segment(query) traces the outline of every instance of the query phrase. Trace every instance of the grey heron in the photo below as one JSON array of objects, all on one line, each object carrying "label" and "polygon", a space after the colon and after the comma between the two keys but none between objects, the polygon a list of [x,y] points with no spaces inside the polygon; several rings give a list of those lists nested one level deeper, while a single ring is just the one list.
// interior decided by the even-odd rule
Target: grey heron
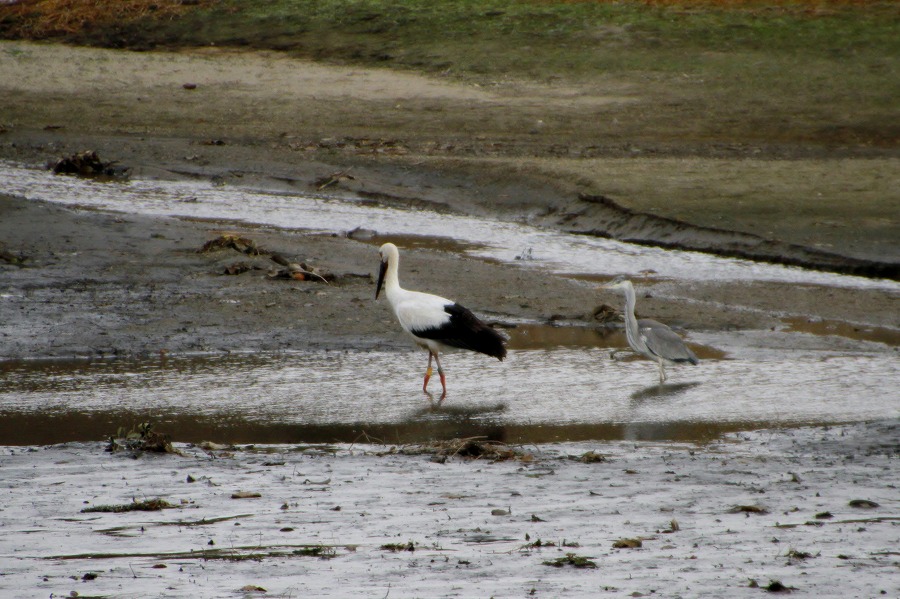
[{"label": "grey heron", "polygon": [[618,290],[624,293],[626,301],[624,316],[627,340],[632,349],[658,363],[659,368],[660,384],[666,381],[665,365],[688,362],[695,365],[699,363],[698,357],[686,346],[681,338],[666,325],[652,319],[637,319],[635,315],[636,294],[631,281],[623,279],[617,279],[603,287],[610,289]]},{"label": "grey heron", "polygon": [[476,317],[470,310],[451,300],[435,295],[403,289],[399,284],[399,250],[393,243],[385,243],[380,249],[381,262],[375,297],[377,300],[383,286],[388,300],[403,330],[409,334],[418,345],[429,352],[428,366],[424,378],[423,391],[427,394],[427,386],[432,373],[432,358],[436,362],[442,387],[441,400],[446,397],[446,381],[438,353],[448,348],[459,348],[479,352],[502,360],[506,355],[505,339],[499,333]]}]

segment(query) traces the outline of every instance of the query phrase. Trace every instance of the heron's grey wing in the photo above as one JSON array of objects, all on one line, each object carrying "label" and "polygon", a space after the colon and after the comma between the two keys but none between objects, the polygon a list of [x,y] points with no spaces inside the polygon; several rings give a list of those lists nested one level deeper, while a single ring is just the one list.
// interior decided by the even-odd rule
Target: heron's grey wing
[{"label": "heron's grey wing", "polygon": [[699,360],[678,335],[667,326],[654,320],[642,319],[638,321],[639,333],[652,353],[667,360],[675,362],[689,362],[696,365]]}]

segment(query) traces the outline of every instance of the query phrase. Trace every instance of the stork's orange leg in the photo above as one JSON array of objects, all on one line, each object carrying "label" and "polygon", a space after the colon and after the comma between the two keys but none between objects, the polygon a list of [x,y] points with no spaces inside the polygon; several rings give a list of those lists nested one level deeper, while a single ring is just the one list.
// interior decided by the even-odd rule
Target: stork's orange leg
[{"label": "stork's orange leg", "polygon": [[434,354],[435,362],[436,360],[439,375],[442,386],[442,394],[440,399],[443,400],[446,396],[447,392],[446,385],[446,381],[444,372],[440,363],[439,356],[436,354]]},{"label": "stork's orange leg", "polygon": [[429,350],[429,357],[428,366],[426,370],[423,387],[423,392],[427,393],[427,386],[431,377],[432,373],[432,362],[433,354]]}]

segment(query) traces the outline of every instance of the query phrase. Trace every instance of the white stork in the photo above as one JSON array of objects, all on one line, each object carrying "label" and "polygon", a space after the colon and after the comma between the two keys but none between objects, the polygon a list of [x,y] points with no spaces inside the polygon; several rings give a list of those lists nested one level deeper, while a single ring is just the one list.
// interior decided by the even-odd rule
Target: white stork
[{"label": "white stork", "polygon": [[427,394],[427,386],[432,373],[432,358],[436,362],[442,386],[442,401],[446,395],[446,381],[439,357],[439,352],[451,348],[467,349],[495,357],[502,361],[506,355],[505,340],[499,333],[476,317],[470,310],[451,300],[435,295],[407,290],[400,287],[398,275],[399,263],[399,250],[393,243],[385,243],[380,249],[381,262],[375,297],[377,300],[383,286],[389,302],[404,331],[411,335],[416,344],[429,351],[428,365],[424,378],[423,391]]}]

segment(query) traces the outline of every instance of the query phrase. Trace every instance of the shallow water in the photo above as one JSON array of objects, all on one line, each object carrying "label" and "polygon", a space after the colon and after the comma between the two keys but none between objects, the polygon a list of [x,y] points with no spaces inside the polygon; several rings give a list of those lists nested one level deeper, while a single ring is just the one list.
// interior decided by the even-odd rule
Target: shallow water
[{"label": "shallow water", "polygon": [[[644,359],[610,359],[611,350],[625,347],[623,335],[593,328],[523,325],[511,330],[510,357],[503,363],[475,354],[449,354],[444,361],[450,393],[443,403],[420,392],[426,359],[424,352],[362,351],[155,357],[138,360],[24,361],[0,363],[0,444],[23,445],[102,439],[147,420],[180,441],[256,442],[263,443],[386,441],[396,443],[479,435],[514,443],[611,439],[709,440],[729,431],[768,427],[840,423],[900,417],[900,365],[896,357],[897,331],[786,319],[786,330],[761,334],[691,334],[701,365],[669,368],[670,381],[659,386],[656,365]],[[379,235],[428,242],[487,259],[523,263],[533,268],[591,278],[645,271],[652,264],[655,278],[731,281],[761,280],[900,291],[900,284],[678,251],[671,251],[549,231],[516,223],[373,206],[350,200],[223,188],[203,182],[132,181],[124,183],[98,183],[0,163],[0,190],[30,198],[142,214],[238,220],[259,224],[342,233],[360,226],[378,231]],[[810,340],[822,335],[840,335],[851,340],[850,349],[828,350]],[[440,382],[435,377],[430,390],[440,392]]]},{"label": "shallow water", "polygon": [[770,281],[900,291],[900,282],[870,279],[714,256],[697,252],[666,250],[593,237],[551,231],[516,223],[416,210],[405,210],[375,206],[370,203],[346,198],[280,193],[218,186],[206,181],[158,181],[138,180],[105,183],[72,177],[54,175],[47,171],[28,169],[0,162],[0,190],[14,195],[66,204],[152,215],[232,220],[287,228],[342,233],[361,227],[377,231],[380,236],[415,236],[451,239],[467,253],[478,257],[522,264],[559,273],[610,276],[651,271],[654,277],[703,281]]},{"label": "shallow water", "polygon": [[[669,380],[660,386],[655,363],[632,357],[610,359],[610,347],[591,346],[591,335],[599,342],[614,341],[587,330],[570,336],[572,344],[552,348],[543,341],[533,341],[534,330],[514,334],[512,348],[545,344],[545,349],[513,349],[505,363],[469,353],[449,353],[444,360],[450,393],[442,403],[420,392],[426,359],[423,352],[358,351],[163,357],[140,360],[31,361],[8,362],[1,365],[4,382],[0,394],[0,436],[6,444],[31,444],[108,438],[122,425],[127,429],[148,420],[180,441],[257,442],[350,442],[376,439],[391,443],[480,435],[515,443],[601,439],[708,440],[728,431],[768,427],[851,422],[900,417],[896,380],[900,380],[900,364],[891,352],[858,352],[850,355],[824,351],[743,350],[725,360],[713,357],[722,353],[697,347],[701,365],[668,368]],[[440,382],[434,377],[430,390],[440,393]]]}]

